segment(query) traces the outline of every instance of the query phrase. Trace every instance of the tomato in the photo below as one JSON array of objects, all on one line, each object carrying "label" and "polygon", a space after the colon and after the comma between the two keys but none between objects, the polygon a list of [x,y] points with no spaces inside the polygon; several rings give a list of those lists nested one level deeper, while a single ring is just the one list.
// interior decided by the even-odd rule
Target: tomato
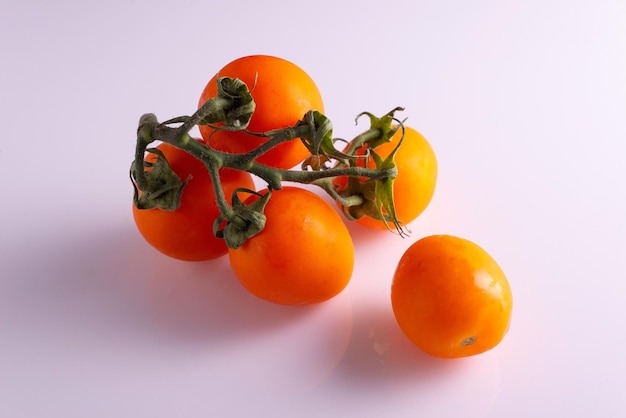
[{"label": "tomato", "polygon": [[436,357],[449,358],[463,357],[482,353],[496,346],[508,331],[512,308],[512,294],[507,278],[495,260],[483,249],[469,240],[449,235],[434,235],[421,239],[409,247],[401,258],[394,275],[391,290],[391,298],[394,315],[400,327],[410,340],[424,351]]},{"label": "tomato", "polygon": [[239,249],[229,250],[230,263],[235,274],[244,287],[259,298],[279,304],[290,305],[298,305],[318,303],[331,298],[341,292],[350,280],[354,263],[354,249],[351,237],[338,212],[326,201],[311,191],[298,187],[286,186],[281,189],[273,191],[264,211],[267,218],[265,228],[258,234],[249,239]]},{"label": "tomato", "polygon": [[[189,261],[198,261],[214,259],[227,253],[227,248],[223,240],[215,237],[213,233],[213,224],[219,215],[219,211],[216,202],[212,181],[204,164],[199,160],[186,152],[163,142],[158,147],[164,154],[173,170],[183,181],[192,176],[182,192],[180,207],[174,211],[167,211],[156,208],[150,209],[138,209],[133,204],[133,216],[138,229],[147,242],[162,253],[177,259]],[[221,169],[220,174],[222,187],[228,199],[237,187],[243,187],[254,189],[254,183],[249,173],[230,169]],[[156,157],[151,153],[145,160],[154,162]]]},{"label": "tomato", "polygon": [[[393,188],[395,209],[397,217],[402,223],[407,224],[414,220],[424,211],[431,201],[434,194],[438,171],[438,163],[433,149],[425,137],[413,128],[406,126],[404,138],[394,158],[398,173],[395,179]],[[394,150],[400,140],[402,133],[399,129],[390,141],[377,147],[376,152],[384,159]],[[384,222],[368,216],[358,218],[357,223],[374,229],[387,229]],[[335,183],[342,188],[346,183],[345,178],[338,178]],[[370,168],[375,168],[375,163],[371,157],[366,165]],[[360,149],[359,154],[363,155],[364,150]]]},{"label": "tomato", "polygon": [[[250,89],[257,107],[248,126],[249,131],[259,133],[295,125],[310,110],[324,111],[321,94],[311,77],[303,70],[292,62],[273,56],[253,55],[236,59],[225,66],[209,81],[202,93],[199,102],[199,107],[217,94],[216,78],[226,76],[242,80]],[[215,131],[204,124],[199,128],[203,138],[210,141],[210,146],[219,150],[234,153],[242,153],[252,150],[267,140],[241,131]],[[282,144],[260,156],[257,161],[278,168],[291,168],[305,159],[309,152],[298,138]]]}]

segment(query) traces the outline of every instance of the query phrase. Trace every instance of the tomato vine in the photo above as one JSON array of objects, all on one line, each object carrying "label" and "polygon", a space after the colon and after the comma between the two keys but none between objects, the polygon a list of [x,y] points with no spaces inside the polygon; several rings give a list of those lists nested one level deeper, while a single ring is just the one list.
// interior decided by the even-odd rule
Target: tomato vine
[{"label": "tomato vine", "polygon": [[[385,160],[376,154],[376,147],[389,141],[398,129],[404,129],[403,123],[394,114],[404,109],[397,107],[381,117],[365,112],[356,117],[368,116],[371,127],[351,140],[344,151],[338,151],[336,143],[343,140],[333,137],[331,120],[317,110],[310,110],[295,125],[261,133],[246,131],[255,109],[255,104],[248,86],[237,78],[222,77],[217,79],[217,95],[209,100],[190,116],[182,116],[160,122],[154,114],[148,113],[140,116],[135,153],[130,172],[134,190],[134,204],[140,209],[158,208],[164,210],[175,210],[180,204],[180,199],[188,179],[180,179],[170,168],[164,155],[149,145],[156,141],[161,141],[181,149],[202,161],[206,167],[213,182],[216,200],[221,216],[215,221],[214,235],[224,238],[229,248],[237,248],[264,228],[265,220],[262,209],[272,193],[248,206],[238,198],[236,191],[229,199],[220,186],[219,169],[226,167],[251,173],[266,182],[270,191],[282,189],[282,182],[293,182],[316,185],[324,190],[342,207],[349,218],[355,213],[381,220],[391,229],[402,235],[406,234],[403,224],[396,217],[393,196],[393,184],[397,171],[394,161],[394,151]],[[230,153],[217,150],[194,139],[189,133],[194,127],[206,125],[215,130],[243,131],[248,134],[268,138],[261,145],[245,153]],[[259,163],[257,158],[281,143],[300,139],[310,153],[299,170],[277,168]],[[340,189],[332,181],[339,177],[348,177],[347,186]],[[371,157],[375,163],[374,169],[358,162]],[[146,162],[145,153],[156,154],[156,162]],[[357,155],[356,151],[364,148],[367,152]],[[359,211],[347,210],[359,206]]]}]

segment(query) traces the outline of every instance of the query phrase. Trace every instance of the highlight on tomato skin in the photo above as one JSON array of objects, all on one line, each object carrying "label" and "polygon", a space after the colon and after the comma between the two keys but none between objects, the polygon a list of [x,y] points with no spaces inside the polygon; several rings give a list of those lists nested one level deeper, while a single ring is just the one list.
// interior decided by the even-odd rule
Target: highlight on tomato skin
[{"label": "highlight on tomato skin", "polygon": [[[286,186],[281,189],[273,191],[264,211],[267,218],[265,228],[259,233],[246,241],[239,249],[229,249],[229,258],[232,269],[240,282],[248,291],[260,298],[277,304],[290,305],[304,305],[320,303],[338,295],[347,285],[354,269],[354,249],[352,239],[345,224],[336,210],[320,196],[303,188],[292,186]],[[257,198],[253,195],[248,201]]]},{"label": "highlight on tomato skin", "polygon": [[[198,107],[217,94],[217,77],[238,78],[249,87],[256,106],[247,130],[251,132],[260,133],[293,126],[310,110],[325,111],[321,94],[314,80],[299,66],[285,59],[268,55],[251,55],[238,58],[227,64],[216,73],[207,84],[200,96]],[[199,128],[203,138],[213,149],[233,153],[244,153],[250,151],[265,142],[267,138],[250,135],[243,131],[233,131],[215,130],[208,126],[202,124]],[[309,152],[299,139],[280,144],[259,157],[258,162],[274,167],[288,169],[298,165],[308,156]]]},{"label": "highlight on tomato skin", "polygon": [[510,285],[503,271],[493,258],[481,247],[466,239],[449,235],[432,235],[418,240],[407,249],[398,262],[391,286],[391,301],[395,318],[402,331],[414,344],[428,354],[443,358],[456,358],[476,355],[487,351],[498,345],[507,333],[510,325],[513,301]]},{"label": "highlight on tomato skin", "polygon": [[[185,261],[202,261],[211,260],[225,255],[229,251],[223,240],[215,237],[213,233],[213,224],[219,215],[212,180],[203,162],[184,151],[166,143],[162,143],[157,148],[162,151],[173,171],[183,180],[189,178],[188,183],[183,190],[180,207],[174,211],[167,211],[156,208],[150,209],[139,209],[133,204],[133,215],[137,228],[145,240],[154,248],[167,256]],[[254,181],[249,173],[232,169],[221,169],[220,174],[221,186],[228,197],[239,187],[254,189]],[[154,161],[154,155],[150,154],[145,161]]]}]

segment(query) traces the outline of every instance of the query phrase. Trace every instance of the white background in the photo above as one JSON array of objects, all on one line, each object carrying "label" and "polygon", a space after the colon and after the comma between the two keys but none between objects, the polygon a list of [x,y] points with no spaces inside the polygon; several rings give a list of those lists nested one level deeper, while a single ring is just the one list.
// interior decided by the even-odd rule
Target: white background
[{"label": "white background", "polygon": [[[395,417],[618,417],[626,407],[625,313],[626,275],[626,2],[621,0],[337,1],[138,1],[1,1],[0,18],[0,417],[35,417],[384,416]],[[282,56],[301,66],[318,82],[337,136],[351,137],[364,127],[354,125],[354,115],[365,110],[381,114],[396,106],[404,106],[408,122],[431,141],[439,159],[440,177],[432,205],[411,227],[410,239],[369,232],[352,224],[358,263],[348,289],[332,301],[315,307],[294,308],[269,305],[246,294],[230,272],[226,260],[187,264],[166,258],[149,247],[137,233],[131,217],[132,188],[128,176],[139,115],[152,111],[163,119],[193,113],[202,87],[219,68],[238,56],[261,53]],[[432,359],[413,347],[397,328],[390,311],[389,286],[395,265],[403,250],[420,237],[436,233],[456,234],[477,242],[496,258],[507,274],[516,299],[510,332],[496,349],[474,358],[452,361]]]}]

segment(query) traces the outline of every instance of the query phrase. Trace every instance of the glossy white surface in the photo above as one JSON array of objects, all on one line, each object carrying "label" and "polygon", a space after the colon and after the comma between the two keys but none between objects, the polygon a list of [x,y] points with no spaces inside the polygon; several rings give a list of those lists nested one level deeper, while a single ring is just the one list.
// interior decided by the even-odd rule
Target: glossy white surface
[{"label": "glossy white surface", "polygon": [[[239,7],[218,1],[148,2],[8,1],[3,2],[0,15],[0,175],[3,193],[0,226],[0,417],[168,417],[247,416],[532,417],[619,417],[626,407],[625,309],[626,280],[626,3],[620,0],[440,1],[333,2],[250,1]],[[128,176],[138,117],[149,111],[163,119],[193,112],[201,89],[219,67],[235,57],[256,53],[279,55],[300,64],[318,82],[337,136],[350,137],[363,129],[353,124],[354,115],[365,110],[381,114],[401,104],[408,123],[429,138],[439,158],[440,178],[432,206],[411,226],[411,239],[369,232],[353,225],[358,265],[346,291],[326,304],[301,309],[269,305],[246,294],[229,271],[227,261],[188,264],[165,258],[147,246],[134,228],[130,208],[132,192]],[[455,361],[436,360],[417,351],[400,332],[390,312],[389,287],[396,261],[412,241],[432,233],[456,234],[477,242],[496,258],[508,276],[516,299],[511,330],[499,347],[481,356]]]}]

